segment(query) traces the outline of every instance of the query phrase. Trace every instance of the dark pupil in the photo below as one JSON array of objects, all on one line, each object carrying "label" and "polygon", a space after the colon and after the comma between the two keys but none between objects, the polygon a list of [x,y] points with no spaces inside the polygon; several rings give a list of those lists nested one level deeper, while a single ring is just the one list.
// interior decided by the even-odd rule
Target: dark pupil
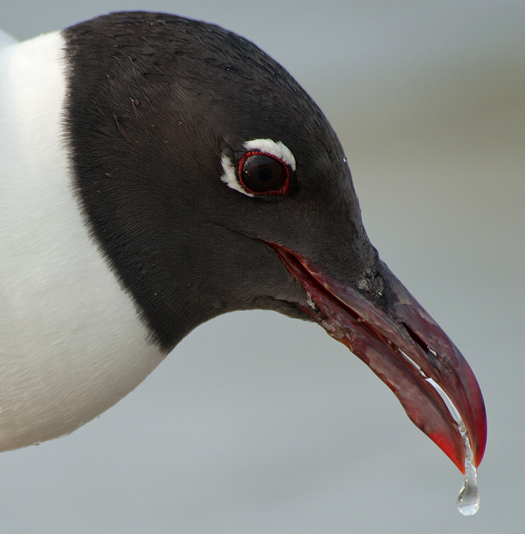
[{"label": "dark pupil", "polygon": [[287,169],[281,162],[271,157],[263,155],[254,155],[247,158],[243,166],[242,177],[244,185],[250,190],[256,193],[265,193],[275,191],[279,191],[285,184],[287,177]]}]

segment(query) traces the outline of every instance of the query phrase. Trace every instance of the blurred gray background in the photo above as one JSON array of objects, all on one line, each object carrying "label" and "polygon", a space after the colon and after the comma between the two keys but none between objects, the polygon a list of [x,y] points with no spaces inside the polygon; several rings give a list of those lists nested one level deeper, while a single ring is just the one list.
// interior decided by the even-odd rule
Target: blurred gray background
[{"label": "blurred gray background", "polygon": [[395,397],[361,362],[317,327],[265,312],[243,312],[221,317],[195,330],[140,387],[112,409],[67,438],[0,455],[0,533],[210,533],[245,534],[376,533],[477,534],[525,531],[523,458],[525,389],[524,327],[525,73],[525,1],[434,1],[331,0],[317,1],[104,1],[0,0],[0,27],[22,40],[110,11],[139,8],[170,12],[217,23],[248,37],[285,66],[313,96],[339,133],[351,166],[368,233],[383,259],[461,348],[479,379],[488,409],[490,442],[478,476],[482,502],[479,515],[467,519],[457,513],[454,502],[463,477],[439,449],[411,424]]}]

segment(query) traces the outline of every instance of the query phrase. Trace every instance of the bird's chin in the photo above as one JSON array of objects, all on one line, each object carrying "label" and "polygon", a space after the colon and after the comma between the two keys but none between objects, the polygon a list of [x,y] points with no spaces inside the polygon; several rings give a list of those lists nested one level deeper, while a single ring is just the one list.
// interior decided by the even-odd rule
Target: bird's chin
[{"label": "bird's chin", "polygon": [[301,283],[308,295],[306,304],[294,304],[296,312],[286,304],[281,311],[287,315],[317,322],[334,338],[343,343],[388,385],[401,402],[410,419],[444,451],[464,474],[466,461],[476,466],[482,461],[486,439],[486,417],[483,399],[476,378],[465,359],[447,336],[383,263],[379,262],[376,267],[374,277],[360,282],[353,287],[346,285],[300,256],[278,245],[270,244],[293,277]]},{"label": "bird's chin", "polygon": [[308,294],[305,294],[305,299],[298,302],[265,297],[256,299],[250,302],[251,303],[242,309],[254,309],[275,311],[286,316],[311,322],[318,322],[308,310],[308,305],[306,299]]}]

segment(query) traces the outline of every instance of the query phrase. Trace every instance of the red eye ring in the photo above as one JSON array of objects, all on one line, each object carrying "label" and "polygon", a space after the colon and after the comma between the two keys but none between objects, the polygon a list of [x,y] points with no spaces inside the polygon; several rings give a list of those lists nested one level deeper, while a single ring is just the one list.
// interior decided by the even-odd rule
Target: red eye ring
[{"label": "red eye ring", "polygon": [[[249,193],[253,195],[283,195],[287,193],[290,187],[290,180],[291,174],[289,166],[281,159],[270,153],[255,150],[244,153],[240,160],[238,167],[238,179],[241,186]],[[263,156],[266,158],[270,158],[275,161],[281,166],[281,170],[284,170],[284,181],[282,178],[278,188],[266,190],[260,190],[258,191],[253,188],[248,186],[244,178],[245,170],[245,166],[248,160],[255,156]]]}]

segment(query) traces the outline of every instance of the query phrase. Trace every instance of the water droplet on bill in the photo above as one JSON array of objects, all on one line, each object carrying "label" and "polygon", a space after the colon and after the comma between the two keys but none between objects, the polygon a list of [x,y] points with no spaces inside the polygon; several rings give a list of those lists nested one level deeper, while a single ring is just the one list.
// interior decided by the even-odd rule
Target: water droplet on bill
[{"label": "water droplet on bill", "polygon": [[477,483],[477,473],[476,468],[473,464],[473,453],[467,431],[464,422],[456,408],[448,396],[434,380],[427,378],[427,379],[440,395],[458,426],[458,430],[463,439],[465,450],[465,479],[456,501],[458,510],[463,516],[473,516],[479,509],[480,505],[480,501]]},{"label": "water droplet on bill", "polygon": [[457,506],[460,513],[465,516],[470,516],[475,514],[479,510],[480,502],[477,484],[477,476],[476,469],[470,462],[466,467],[464,484],[457,498]]}]

